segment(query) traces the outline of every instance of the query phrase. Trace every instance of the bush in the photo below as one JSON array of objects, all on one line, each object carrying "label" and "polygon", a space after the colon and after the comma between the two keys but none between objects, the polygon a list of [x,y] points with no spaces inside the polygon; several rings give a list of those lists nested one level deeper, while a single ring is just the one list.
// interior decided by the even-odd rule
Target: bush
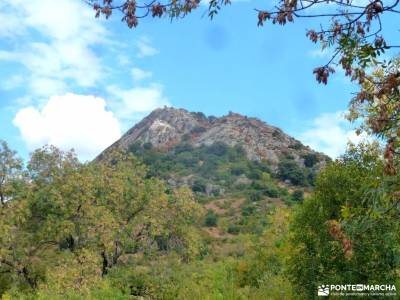
[{"label": "bush", "polygon": [[217,142],[207,147],[207,153],[216,155],[217,156],[224,156],[226,153],[227,155],[228,148],[229,147],[225,144],[221,142]]},{"label": "bush", "polygon": [[304,192],[301,190],[295,190],[292,194],[292,200],[298,202],[303,202],[304,198]]},{"label": "bush", "polygon": [[242,145],[238,144],[236,144],[233,148],[237,155],[241,156],[239,157],[244,157],[246,154],[246,152]]},{"label": "bush", "polygon": [[313,186],[315,185],[316,175],[317,175],[314,171],[310,171],[307,175],[307,180],[309,184]]},{"label": "bush", "polygon": [[217,225],[218,220],[218,216],[214,211],[210,210],[209,209],[205,217],[205,221],[204,222],[207,227],[216,227]]},{"label": "bush", "polygon": [[249,171],[251,172],[248,172],[247,176],[248,178],[253,180],[257,180],[262,178],[262,171],[261,171],[258,169],[253,169],[253,168]]},{"label": "bush", "polygon": [[289,149],[290,148],[297,150],[300,150],[302,148],[302,144],[300,142],[296,142],[293,144],[289,145]]},{"label": "bush", "polygon": [[258,191],[253,191],[249,193],[248,198],[249,201],[254,202],[260,201],[262,198],[262,193]]},{"label": "bush", "polygon": [[304,160],[304,165],[309,168],[313,167],[315,164],[319,162],[317,155],[312,153],[308,153],[303,156]]},{"label": "bush", "polygon": [[240,227],[236,225],[232,224],[230,224],[227,230],[228,233],[231,234],[238,234],[240,231]]},{"label": "bush", "polygon": [[136,142],[132,144],[128,147],[128,151],[135,154],[142,154],[143,150],[141,144],[138,142]]},{"label": "bush", "polygon": [[253,215],[256,209],[256,207],[255,206],[251,204],[248,204],[242,207],[242,215],[244,216],[248,216]]},{"label": "bush", "polygon": [[206,191],[206,183],[204,181],[200,179],[196,179],[193,183],[192,187],[192,191],[195,192],[205,193]]},{"label": "bush", "polygon": [[238,176],[245,173],[246,169],[244,166],[240,165],[236,165],[232,167],[231,168],[231,174],[237,176]]},{"label": "bush", "polygon": [[294,160],[295,158],[292,153],[288,152],[286,152],[282,153],[284,154],[285,159],[290,160]]},{"label": "bush", "polygon": [[182,143],[177,145],[176,145],[174,150],[175,154],[178,154],[184,152],[192,152],[193,150],[193,146],[191,144],[187,143]]},{"label": "bush", "polygon": [[265,161],[250,161],[249,164],[249,168],[253,168],[261,170],[263,172],[267,173],[271,173],[271,170],[269,164]]},{"label": "bush", "polygon": [[147,142],[143,144],[143,148],[146,150],[150,150],[154,147],[153,146],[151,142]]},{"label": "bush", "polygon": [[295,161],[289,160],[282,160],[278,165],[278,175],[281,179],[286,180],[290,180],[291,183],[295,185],[305,185],[306,183],[306,178],[304,173],[302,169]]},{"label": "bush", "polygon": [[265,195],[272,198],[276,198],[279,197],[279,193],[278,189],[274,188],[276,187],[271,186],[267,186],[265,190],[264,188],[264,191],[263,191]]},{"label": "bush", "polygon": [[251,184],[251,188],[255,190],[264,190],[266,188],[266,184],[265,184],[261,181],[253,181]]},{"label": "bush", "polygon": [[192,153],[188,152],[181,152],[180,154],[176,156],[176,161],[178,164],[180,163],[184,165],[186,167],[192,167],[196,166],[197,162],[197,160],[193,157]]}]

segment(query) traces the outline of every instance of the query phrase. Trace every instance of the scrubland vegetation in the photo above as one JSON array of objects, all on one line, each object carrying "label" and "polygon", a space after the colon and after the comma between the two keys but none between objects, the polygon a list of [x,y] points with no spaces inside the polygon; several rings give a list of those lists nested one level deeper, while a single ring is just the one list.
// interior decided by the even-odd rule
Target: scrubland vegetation
[{"label": "scrubland vegetation", "polygon": [[[343,157],[330,163],[310,182],[303,186],[281,184],[282,169],[271,171],[266,163],[246,161],[239,149],[220,145],[191,149],[180,146],[174,149],[175,156],[150,149],[132,149],[136,156],[131,153],[114,152],[101,161],[81,164],[72,153],[65,153],[53,147],[45,147],[33,153],[26,167],[3,141],[0,153],[0,200],[0,294],[3,299],[311,299],[316,297],[317,285],[324,283],[399,283],[399,225],[398,194],[400,182],[398,176],[383,177],[385,165],[381,151],[377,145],[352,146]],[[172,186],[159,178],[180,172],[193,174],[195,179],[186,186]],[[205,191],[212,181],[219,192]],[[199,166],[198,162],[205,153],[211,158]],[[235,185],[239,177],[246,182]],[[302,169],[303,174],[309,174],[309,169]]]}]

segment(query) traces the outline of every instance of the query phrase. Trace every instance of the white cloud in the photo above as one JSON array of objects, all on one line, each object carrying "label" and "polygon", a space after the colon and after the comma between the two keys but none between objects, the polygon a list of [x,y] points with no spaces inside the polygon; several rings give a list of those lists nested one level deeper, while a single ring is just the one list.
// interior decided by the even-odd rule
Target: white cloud
[{"label": "white cloud", "polygon": [[[7,14],[0,11],[0,25],[1,23],[0,30],[0,37],[13,38],[23,33],[24,32],[24,28],[21,24],[20,20],[14,15]],[[1,10],[2,6],[0,6]]]},{"label": "white cloud", "polygon": [[30,85],[31,91],[34,94],[38,96],[43,96],[45,97],[49,95],[60,95],[64,93],[67,89],[67,87],[65,83],[61,80],[43,77],[36,77],[38,78],[33,77],[30,81]]},{"label": "white cloud", "polygon": [[157,84],[153,84],[146,87],[137,87],[130,89],[122,89],[116,86],[109,86],[107,90],[114,101],[110,103],[113,110],[119,118],[123,119],[136,120],[145,114],[159,107],[170,105],[169,101],[163,94],[163,87]]},{"label": "white cloud", "polygon": [[136,42],[136,46],[138,51],[137,57],[142,58],[149,56],[153,56],[159,53],[159,51],[150,44],[150,39],[149,39],[146,37],[142,37]]},{"label": "white cloud", "polygon": [[312,149],[323,152],[333,158],[336,158],[345,152],[347,145],[349,141],[355,144],[369,138],[364,135],[357,136],[354,129],[350,128],[349,122],[344,119],[344,112],[339,111],[335,113],[324,113],[313,120],[312,127],[301,134],[299,138],[303,143],[311,147]]},{"label": "white cloud", "polygon": [[[12,16],[8,21],[6,17],[6,26],[0,30],[0,36],[10,37],[9,32],[16,32],[25,36],[19,38],[14,49],[0,51],[0,60],[14,61],[23,65],[31,75],[27,80],[44,81],[50,82],[70,80],[79,86],[87,87],[95,85],[103,76],[103,68],[100,60],[93,50],[93,45],[110,43],[106,40],[108,33],[99,20],[95,19],[91,8],[82,1],[70,0],[32,0],[28,1],[22,0],[5,0],[0,8],[0,20],[3,20],[3,15]],[[28,82],[28,86],[37,86],[37,83]],[[43,95],[44,89],[37,89]],[[49,89],[50,93],[54,89]]]},{"label": "white cloud", "polygon": [[32,101],[31,97],[27,96],[23,96],[23,97],[16,98],[14,101],[18,104],[18,107],[26,106],[31,104],[32,102]]},{"label": "white cloud", "polygon": [[23,82],[24,81],[22,76],[20,75],[15,74],[10,77],[3,80],[0,84],[0,89],[5,90],[11,90],[15,88],[20,86]]},{"label": "white cloud", "polygon": [[74,149],[82,160],[92,159],[119,138],[121,133],[119,123],[112,112],[106,110],[106,104],[104,99],[91,96],[78,95],[69,93],[62,96],[52,96],[41,110],[31,106],[19,110],[14,119],[13,124],[20,129],[22,137],[31,151],[46,144],[52,144],[64,150]]},{"label": "white cloud", "polygon": [[134,80],[135,81],[139,81],[152,77],[152,72],[143,70],[139,68],[134,68],[131,70],[131,74]]}]

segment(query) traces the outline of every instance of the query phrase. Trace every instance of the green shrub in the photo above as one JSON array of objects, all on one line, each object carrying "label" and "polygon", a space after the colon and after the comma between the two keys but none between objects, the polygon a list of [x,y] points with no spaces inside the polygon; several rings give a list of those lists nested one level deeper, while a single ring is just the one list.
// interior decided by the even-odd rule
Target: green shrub
[{"label": "green shrub", "polygon": [[227,230],[228,233],[231,234],[235,234],[235,235],[239,233],[240,231],[240,227],[236,225],[232,224],[230,224]]},{"label": "green shrub", "polygon": [[262,198],[262,193],[259,191],[251,191],[248,196],[248,200],[252,202],[256,202],[261,200]]},{"label": "green shrub", "polygon": [[231,174],[237,176],[238,176],[245,173],[246,172],[246,168],[244,166],[240,165],[236,165],[231,167]]},{"label": "green shrub", "polygon": [[210,210],[209,209],[205,217],[204,224],[208,227],[216,227],[217,225],[218,220],[218,216],[214,211]]},{"label": "green shrub", "polygon": [[289,145],[289,149],[290,148],[297,150],[300,150],[302,148],[302,144],[301,143],[297,141],[298,142],[296,142],[293,144]]},{"label": "green shrub", "polygon": [[205,193],[206,191],[206,182],[204,180],[200,179],[196,179],[193,183],[192,187],[192,191],[194,192]]},{"label": "green shrub", "polygon": [[176,162],[179,163],[183,164],[186,168],[189,167],[193,167],[197,164],[197,160],[193,157],[192,153],[188,152],[180,152],[176,157]]},{"label": "green shrub", "polygon": [[253,168],[251,169],[250,170],[247,175],[248,178],[254,180],[258,180],[262,178],[262,171],[258,169]]},{"label": "green shrub", "polygon": [[290,180],[291,183],[295,185],[304,185],[307,183],[305,175],[303,170],[295,161],[291,160],[282,160],[278,165],[278,176],[283,180]]},{"label": "green shrub", "polygon": [[292,194],[292,200],[296,202],[303,202],[304,198],[304,192],[301,190],[295,190]]},{"label": "green shrub", "polygon": [[193,146],[191,144],[187,143],[182,143],[177,145],[176,145],[174,149],[175,154],[178,154],[184,152],[192,152],[193,150]]},{"label": "green shrub", "polygon": [[256,209],[257,208],[253,205],[251,204],[247,204],[241,207],[243,208],[241,209],[243,217],[244,216],[248,216],[253,215]]},{"label": "green shrub", "polygon": [[228,150],[228,145],[225,145],[227,144],[221,142],[217,142],[207,147],[207,153],[216,155],[217,156],[222,156],[226,154],[227,154]]},{"label": "green shrub", "polygon": [[147,142],[143,144],[143,148],[146,150],[150,150],[154,147],[153,146],[151,142]]},{"label": "green shrub", "polygon": [[251,183],[251,188],[255,190],[264,190],[266,188],[266,184],[265,183],[261,181],[256,180]]},{"label": "green shrub", "polygon": [[279,197],[279,190],[276,188],[272,186],[267,186],[263,191],[264,195],[269,196],[267,197],[275,198]]},{"label": "green shrub", "polygon": [[304,155],[303,154],[304,164],[305,166],[309,168],[313,167],[315,164],[319,162],[317,155],[313,153],[308,153]]}]

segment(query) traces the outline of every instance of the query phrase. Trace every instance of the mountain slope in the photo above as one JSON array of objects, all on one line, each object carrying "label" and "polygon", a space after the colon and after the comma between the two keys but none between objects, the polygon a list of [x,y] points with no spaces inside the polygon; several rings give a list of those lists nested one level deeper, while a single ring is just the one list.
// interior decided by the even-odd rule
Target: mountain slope
[{"label": "mountain slope", "polygon": [[121,137],[118,141],[103,152],[97,159],[101,160],[112,149],[121,149],[131,152],[147,166],[147,176],[160,178],[173,188],[185,186],[192,190],[197,200],[208,212],[204,221],[207,235],[218,240],[229,239],[240,233],[260,234],[266,227],[265,216],[276,207],[280,207],[303,201],[303,196],[312,190],[315,176],[329,158],[323,154],[313,151],[279,129],[256,119],[232,113],[219,118],[206,116],[201,113],[189,112],[183,109],[165,108],[155,110]]},{"label": "mountain slope", "polygon": [[245,151],[248,159],[253,160],[263,160],[267,161],[275,168],[281,160],[287,157],[291,157],[298,163],[304,166],[304,157],[308,154],[314,155],[322,162],[327,160],[327,157],[321,153],[315,152],[308,147],[303,145],[297,140],[284,133],[281,129],[267,124],[258,119],[244,116],[234,113],[230,113],[226,116],[220,117],[207,117],[202,113],[189,112],[183,109],[164,107],[165,108],[155,110],[149,115],[129,130],[115,143],[104,152],[117,148],[128,150],[132,144],[150,144],[156,149],[168,151],[180,143],[184,142],[196,147],[203,145],[211,145],[217,142],[221,142],[230,146],[241,145]]}]

